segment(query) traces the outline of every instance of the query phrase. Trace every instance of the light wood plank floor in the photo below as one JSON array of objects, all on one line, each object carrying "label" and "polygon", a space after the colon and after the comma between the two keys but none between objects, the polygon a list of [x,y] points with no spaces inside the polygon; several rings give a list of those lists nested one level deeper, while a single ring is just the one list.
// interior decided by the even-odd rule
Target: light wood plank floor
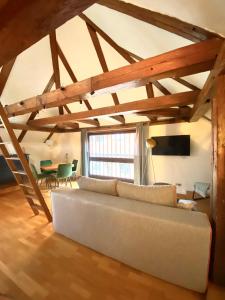
[{"label": "light wood plank floor", "polygon": [[[216,300],[225,299],[225,290],[210,283],[207,295],[203,295],[181,288],[135,270],[116,261],[95,252],[85,247],[54,233],[51,224],[48,224],[43,216],[33,216],[31,211],[17,187],[0,189],[0,300],[10,299],[23,300],[33,299],[37,300],[41,299],[48,300],[76,300],[85,299],[108,300],[189,300],[201,300],[199,299]],[[45,197],[49,199],[49,191],[43,191]],[[4,297],[5,294],[8,298]]]}]

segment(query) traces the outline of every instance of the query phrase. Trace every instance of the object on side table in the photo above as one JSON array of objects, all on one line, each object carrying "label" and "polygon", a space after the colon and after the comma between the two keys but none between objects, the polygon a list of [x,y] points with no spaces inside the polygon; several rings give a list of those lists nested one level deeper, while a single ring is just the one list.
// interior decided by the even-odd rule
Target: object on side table
[{"label": "object on side table", "polygon": [[197,210],[196,207],[197,203],[195,201],[191,200],[183,199],[179,199],[178,202],[177,207],[180,208],[181,208],[189,210]]}]

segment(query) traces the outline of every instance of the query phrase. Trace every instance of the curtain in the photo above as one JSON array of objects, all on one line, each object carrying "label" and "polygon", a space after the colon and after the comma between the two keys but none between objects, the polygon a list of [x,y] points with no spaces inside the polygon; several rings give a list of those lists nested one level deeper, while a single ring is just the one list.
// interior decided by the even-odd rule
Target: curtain
[{"label": "curtain", "polygon": [[84,176],[88,176],[89,172],[89,156],[88,149],[89,151],[88,144],[88,137],[87,130],[85,129],[81,129],[81,153],[82,158],[81,173]]},{"label": "curtain", "polygon": [[134,183],[136,184],[143,185],[147,185],[148,183],[148,155],[146,144],[146,140],[149,136],[149,125],[145,125],[142,123],[138,123],[136,126],[136,145],[134,163]]}]

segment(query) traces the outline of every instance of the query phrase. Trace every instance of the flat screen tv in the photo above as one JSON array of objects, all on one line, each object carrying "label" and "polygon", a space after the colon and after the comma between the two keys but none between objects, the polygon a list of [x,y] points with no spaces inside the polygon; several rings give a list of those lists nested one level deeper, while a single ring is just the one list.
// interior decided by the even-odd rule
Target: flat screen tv
[{"label": "flat screen tv", "polygon": [[156,145],[152,150],[152,155],[161,155],[182,156],[190,156],[190,135],[177,135],[175,136],[165,136],[151,137],[156,141]]}]

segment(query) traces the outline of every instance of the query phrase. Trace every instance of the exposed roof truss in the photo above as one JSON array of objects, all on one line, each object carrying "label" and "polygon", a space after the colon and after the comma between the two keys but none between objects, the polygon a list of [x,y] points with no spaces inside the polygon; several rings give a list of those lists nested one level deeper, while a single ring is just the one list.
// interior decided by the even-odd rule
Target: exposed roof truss
[{"label": "exposed roof truss", "polygon": [[[58,43],[55,31],[49,28],[50,45],[52,57],[53,74],[42,94],[7,106],[5,110],[10,118],[20,115],[30,113],[27,124],[13,124],[14,128],[22,130],[19,141],[23,139],[28,129],[49,132],[48,140],[56,132],[75,132],[80,131],[79,122],[100,128],[108,126],[101,126],[99,120],[103,116],[109,116],[120,124],[114,126],[127,126],[124,115],[131,113],[147,117],[152,125],[166,123],[172,123],[186,121],[195,121],[204,115],[212,97],[215,78],[225,70],[225,47],[223,43],[223,38],[216,34],[168,16],[164,15],[118,0],[102,0],[97,3],[105,6],[183,37],[197,43],[145,59],[125,49],[119,45],[107,34],[85,15],[81,12],[80,17],[86,24],[103,73],[96,76],[79,81]],[[99,40],[99,35],[127,61],[129,65],[110,71]],[[145,86],[147,99],[120,104],[117,92],[123,89],[135,88],[136,87]],[[208,79],[202,91],[196,86],[181,77],[202,72],[212,70]],[[93,109],[91,104],[95,99],[95,95],[111,94],[114,106],[97,109]],[[189,92],[173,94],[158,80],[169,78],[188,88]],[[59,107],[59,115],[42,119],[35,119],[40,110],[52,107]],[[60,58],[73,83],[67,86],[61,86],[59,63]],[[74,102],[85,103],[87,111],[73,112],[67,105]],[[159,97],[154,97],[153,85],[165,96]],[[85,1],[84,6],[77,8],[81,10],[96,1]],[[54,127],[44,127],[50,124],[55,124]],[[160,117],[168,118],[160,121]],[[56,88],[52,90],[54,83]]]}]

